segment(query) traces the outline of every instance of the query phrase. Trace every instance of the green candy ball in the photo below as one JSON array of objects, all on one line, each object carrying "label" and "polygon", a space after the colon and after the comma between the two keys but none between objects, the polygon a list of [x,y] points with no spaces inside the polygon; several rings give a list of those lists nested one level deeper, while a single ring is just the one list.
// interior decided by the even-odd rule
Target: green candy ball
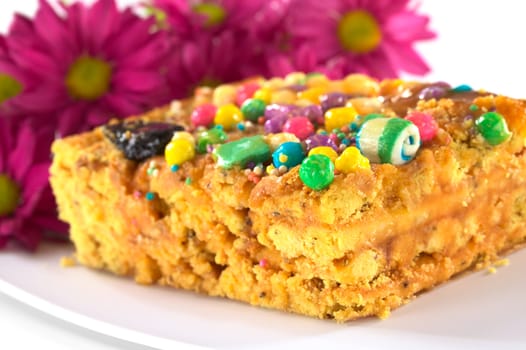
[{"label": "green candy ball", "polygon": [[221,144],[225,143],[228,138],[227,134],[221,129],[213,128],[202,132],[198,134],[197,145],[197,149],[198,153],[206,153],[208,145]]},{"label": "green candy ball", "polygon": [[496,112],[488,112],[483,114],[475,120],[476,127],[478,131],[490,145],[497,145],[504,142],[510,138],[512,133],[509,130],[506,121],[502,115]]},{"label": "green candy ball", "polygon": [[257,121],[259,117],[263,116],[265,112],[266,104],[263,100],[257,99],[248,99],[241,105],[241,110],[245,118],[253,122]]},{"label": "green candy ball", "polygon": [[334,181],[334,165],[328,156],[320,154],[314,154],[304,159],[299,170],[299,176],[303,183],[308,187],[315,190],[321,190],[329,186]]}]

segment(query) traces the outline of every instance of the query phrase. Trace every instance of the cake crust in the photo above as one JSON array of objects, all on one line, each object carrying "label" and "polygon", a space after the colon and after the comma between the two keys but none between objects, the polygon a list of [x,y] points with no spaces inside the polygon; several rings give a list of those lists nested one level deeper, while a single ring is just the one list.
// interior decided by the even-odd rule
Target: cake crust
[{"label": "cake crust", "polygon": [[[256,181],[242,168],[220,168],[211,153],[196,156],[173,171],[163,156],[154,156],[144,161],[129,160],[104,134],[103,128],[56,141],[53,146],[54,159],[51,171],[51,182],[58,202],[61,219],[69,223],[78,261],[87,266],[133,277],[139,283],[165,285],[238,300],[259,306],[341,321],[370,316],[386,317],[391,310],[408,302],[417,294],[472,268],[481,268],[498,259],[501,254],[526,242],[526,211],[525,102],[485,92],[454,92],[439,98],[418,98],[428,85],[388,80],[378,84],[378,92],[366,98],[381,101],[376,110],[388,117],[403,116],[414,110],[432,115],[438,126],[437,136],[423,144],[413,160],[403,165],[371,164],[370,168],[335,174],[333,184],[322,190],[313,190],[303,183],[297,166],[282,174],[259,176]],[[147,122],[159,121],[177,124],[192,132],[190,113],[203,97],[197,96],[135,118]],[[503,115],[512,135],[505,143],[490,145],[475,128],[475,115],[485,111],[495,111]],[[229,141],[263,132],[263,127],[256,125],[252,129],[229,131]],[[143,197],[150,193],[155,195],[150,201]]]}]

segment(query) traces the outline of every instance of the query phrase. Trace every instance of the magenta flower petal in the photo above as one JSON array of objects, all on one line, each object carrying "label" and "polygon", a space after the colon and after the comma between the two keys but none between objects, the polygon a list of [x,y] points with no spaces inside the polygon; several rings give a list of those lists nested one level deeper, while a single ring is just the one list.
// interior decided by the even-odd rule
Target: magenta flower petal
[{"label": "magenta flower petal", "polygon": [[151,41],[142,47],[138,48],[135,52],[131,53],[120,61],[123,67],[128,68],[136,68],[143,69],[148,68],[154,72],[158,72],[159,68],[159,65],[164,63],[165,58],[168,53],[168,47],[166,43],[160,40],[164,38],[160,36],[155,39],[161,39],[159,40]]},{"label": "magenta flower petal", "polygon": [[121,70],[115,74],[114,79],[114,83],[121,89],[127,91],[131,91],[142,92],[151,90],[157,88],[164,82],[160,79],[159,74],[153,72],[147,71],[133,71]]},{"label": "magenta flower petal", "polygon": [[100,51],[106,41],[115,29],[115,18],[118,18],[118,11],[117,6],[114,0],[98,0],[90,9],[86,9],[83,24],[83,31],[85,34],[93,53]]},{"label": "magenta flower petal", "polygon": [[[7,68],[1,72],[10,74],[24,86],[21,93],[2,104],[0,111],[23,118],[30,116],[39,124],[47,117],[52,116],[52,121],[56,121],[58,131],[62,136],[92,128],[94,121],[102,123],[113,117],[126,117],[129,110],[138,113],[168,102],[170,98],[170,88],[163,83],[168,64],[170,43],[167,39],[166,32],[154,29],[154,18],[142,18],[129,8],[118,10],[115,0],[96,0],[87,4],[80,2],[69,4],[60,1],[58,9],[50,5],[50,0],[39,0],[39,5],[35,18],[31,19],[21,16],[16,16],[9,32],[2,40],[2,49],[0,53],[0,69]],[[127,102],[129,106],[122,108],[124,103],[115,101],[121,101],[129,91],[139,92],[145,97]],[[90,71],[89,78],[84,72]]]},{"label": "magenta flower petal", "polygon": [[20,128],[17,143],[12,148],[7,167],[12,170],[12,175],[16,181],[20,181],[24,180],[24,175],[27,174],[32,165],[33,157],[36,145],[36,140],[32,137],[34,133],[26,122]]},{"label": "magenta flower petal", "polygon": [[35,15],[34,28],[35,32],[40,40],[45,44],[57,59],[61,59],[64,52],[70,51],[73,45],[72,38],[65,33],[64,24],[54,10],[46,1],[40,0],[39,3],[39,9]]},{"label": "magenta flower petal", "polygon": [[393,62],[393,65],[398,67],[402,70],[412,74],[418,75],[422,75],[427,73],[430,69],[429,65],[426,63],[410,45],[399,45],[393,44],[386,42],[383,47],[385,53],[388,57],[389,61]]},{"label": "magenta flower petal", "polygon": [[[0,216],[0,235],[1,245],[5,245],[8,240],[14,240],[31,250],[35,249],[46,231],[51,230],[66,237],[65,225],[59,222],[57,218],[56,205],[48,182],[50,161],[51,157],[49,151],[53,136],[51,130],[42,129],[37,132],[28,122],[16,123],[9,117],[1,116],[0,121],[0,136],[12,135],[0,141],[0,174],[6,176],[20,188],[20,197],[12,212]],[[24,153],[23,146],[27,146]]]}]

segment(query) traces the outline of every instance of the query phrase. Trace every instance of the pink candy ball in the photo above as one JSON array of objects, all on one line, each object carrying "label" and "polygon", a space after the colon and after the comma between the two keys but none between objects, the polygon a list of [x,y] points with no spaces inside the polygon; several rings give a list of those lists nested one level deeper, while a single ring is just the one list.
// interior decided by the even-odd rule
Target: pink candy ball
[{"label": "pink candy ball", "polygon": [[236,96],[236,103],[239,107],[240,106],[248,99],[253,97],[254,93],[260,88],[260,85],[256,83],[247,83],[238,88]]},{"label": "pink candy ball", "polygon": [[405,117],[405,119],[410,121],[414,123],[417,127],[419,131],[421,140],[424,142],[432,140],[436,136],[438,129],[438,125],[432,116],[426,113],[418,112],[412,112]]},{"label": "pink candy ball", "polygon": [[210,126],[213,122],[216,114],[217,108],[214,104],[204,104],[195,108],[191,115],[191,121],[193,126],[196,127],[202,126],[206,127]]},{"label": "pink candy ball", "polygon": [[314,126],[307,117],[293,117],[286,122],[283,127],[283,132],[285,132],[293,134],[301,140],[305,139],[314,133]]}]

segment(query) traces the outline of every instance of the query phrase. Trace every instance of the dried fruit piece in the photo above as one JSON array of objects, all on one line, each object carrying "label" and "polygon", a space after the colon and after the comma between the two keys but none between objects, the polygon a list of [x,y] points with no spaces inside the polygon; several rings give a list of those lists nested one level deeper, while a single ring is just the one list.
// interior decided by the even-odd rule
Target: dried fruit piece
[{"label": "dried fruit piece", "polygon": [[159,122],[146,122],[140,121],[121,121],[117,123],[109,125],[103,127],[103,132],[106,138],[112,142],[118,149],[122,151],[127,159],[137,161],[142,161],[155,155],[159,155],[163,154],[165,147],[170,141],[175,131],[181,131],[185,129],[182,126],[175,124]]}]

